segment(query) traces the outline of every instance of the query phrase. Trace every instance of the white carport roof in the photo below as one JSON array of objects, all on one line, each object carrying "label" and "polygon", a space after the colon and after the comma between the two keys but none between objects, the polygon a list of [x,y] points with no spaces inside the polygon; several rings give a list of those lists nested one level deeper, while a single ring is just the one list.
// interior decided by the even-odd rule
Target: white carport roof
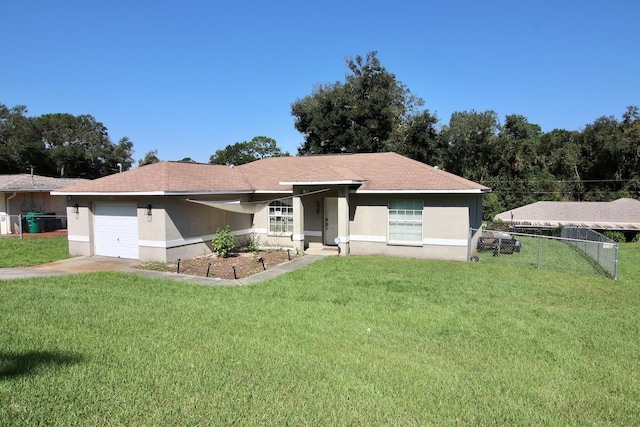
[{"label": "white carport roof", "polygon": [[564,202],[542,201],[497,214],[495,218],[515,227],[552,228],[569,225],[594,229],[617,230],[623,231],[627,230],[640,231],[640,201],[628,198],[622,198],[611,202]]}]

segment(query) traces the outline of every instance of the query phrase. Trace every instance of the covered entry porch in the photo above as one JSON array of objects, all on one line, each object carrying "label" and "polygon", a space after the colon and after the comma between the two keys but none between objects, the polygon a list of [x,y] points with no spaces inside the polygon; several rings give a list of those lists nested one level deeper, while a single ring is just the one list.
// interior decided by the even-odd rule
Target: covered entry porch
[{"label": "covered entry porch", "polygon": [[[292,242],[295,249],[301,252],[311,253],[321,255],[328,254],[347,256],[350,252],[350,215],[349,192],[351,184],[334,184],[321,186],[324,183],[314,183],[314,185],[307,185],[293,184],[294,189],[292,198],[293,214],[293,225]],[[322,186],[326,191],[320,191]]]}]

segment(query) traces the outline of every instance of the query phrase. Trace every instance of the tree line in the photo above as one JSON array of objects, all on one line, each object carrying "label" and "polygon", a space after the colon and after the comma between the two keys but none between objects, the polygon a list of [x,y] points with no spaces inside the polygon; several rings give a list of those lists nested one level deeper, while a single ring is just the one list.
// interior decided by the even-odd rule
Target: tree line
[{"label": "tree line", "polygon": [[298,148],[298,155],[337,153],[351,153],[392,151],[483,184],[494,190],[485,199],[484,219],[490,219],[497,213],[540,200],[593,201],[606,201],[621,197],[638,197],[640,190],[640,116],[637,106],[629,106],[619,120],[612,116],[598,118],[580,130],[555,129],[544,133],[539,125],[532,123],[523,115],[509,114],[501,121],[495,111],[469,111],[453,112],[447,124],[440,125],[437,116],[426,109],[420,109],[425,104],[380,63],[374,51],[365,56],[346,59],[348,70],[344,81],[316,86],[311,94],[294,102],[291,109],[296,129],[304,135],[304,141]]},{"label": "tree line", "polygon": [[[424,107],[424,101],[413,93],[379,62],[376,51],[346,60],[347,70],[344,81],[317,85],[310,94],[291,103],[291,113],[295,120],[295,127],[303,136],[297,155],[392,151],[486,185],[494,190],[485,197],[484,219],[490,219],[497,213],[540,200],[607,201],[622,197],[640,197],[640,113],[637,106],[629,106],[619,119],[613,116],[599,117],[579,130],[556,129],[543,133],[541,127],[519,114],[506,115],[502,122],[495,111],[454,111],[447,124],[441,124],[437,116]],[[23,173],[33,167],[40,175],[94,178],[129,169],[133,163],[133,143],[125,136],[116,144],[111,142],[106,127],[90,115],[50,114],[28,118],[26,106],[8,107],[0,103],[0,173]],[[271,137],[257,136],[251,140],[230,144],[212,154],[209,161],[214,164],[238,165],[263,158],[288,155]],[[156,150],[151,150],[139,162],[140,166],[159,161]],[[182,162],[194,162],[187,156]]]}]

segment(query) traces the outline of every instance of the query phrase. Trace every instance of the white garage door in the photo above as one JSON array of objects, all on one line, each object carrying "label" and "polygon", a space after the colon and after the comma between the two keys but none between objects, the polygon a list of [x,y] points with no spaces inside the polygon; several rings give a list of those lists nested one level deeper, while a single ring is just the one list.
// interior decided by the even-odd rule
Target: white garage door
[{"label": "white garage door", "polygon": [[94,235],[95,255],[135,259],[139,258],[138,226],[137,209],[136,204],[113,203],[96,203],[94,206]]}]

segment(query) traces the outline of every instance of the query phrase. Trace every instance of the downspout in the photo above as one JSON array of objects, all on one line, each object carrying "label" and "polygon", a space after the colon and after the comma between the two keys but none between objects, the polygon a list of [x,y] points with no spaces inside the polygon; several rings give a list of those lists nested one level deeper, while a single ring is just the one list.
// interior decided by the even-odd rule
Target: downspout
[{"label": "downspout", "polygon": [[8,234],[12,234],[11,228],[10,211],[10,200],[15,197],[16,197],[17,193],[17,192],[14,191],[12,195],[7,198],[5,202],[6,204],[7,225],[7,232]]}]

